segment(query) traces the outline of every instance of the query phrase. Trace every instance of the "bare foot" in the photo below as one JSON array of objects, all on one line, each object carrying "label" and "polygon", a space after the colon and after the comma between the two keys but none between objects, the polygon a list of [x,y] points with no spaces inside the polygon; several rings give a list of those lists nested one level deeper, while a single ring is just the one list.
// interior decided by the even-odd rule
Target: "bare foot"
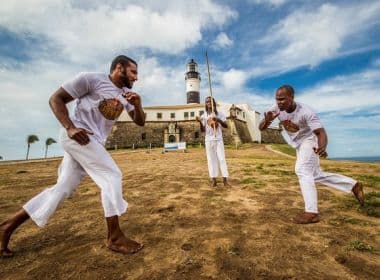
[{"label": "bare foot", "polygon": [[294,218],[293,217],[293,222],[297,224],[303,224],[318,223],[319,221],[319,217],[318,213],[311,213],[305,212],[298,215]]},{"label": "bare foot", "polygon": [[143,248],[143,244],[141,244],[128,238],[123,235],[116,238],[111,238],[107,240],[106,244],[107,248],[113,251],[118,252],[124,254],[133,254],[137,252]]},{"label": "bare foot", "polygon": [[4,223],[0,225],[0,243],[1,241],[0,250],[0,258],[5,257],[11,257],[13,256],[13,252],[8,248],[8,244],[11,236],[11,233],[6,225],[6,223]]},{"label": "bare foot", "polygon": [[223,178],[223,183],[225,187],[231,187],[231,185],[228,181],[226,177]]},{"label": "bare foot", "polygon": [[217,182],[216,178],[212,178],[212,180],[210,186],[213,187],[217,187]]},{"label": "bare foot", "polygon": [[364,206],[364,193],[362,184],[359,182],[357,182],[353,188],[352,191],[354,195],[358,201],[361,206]]}]

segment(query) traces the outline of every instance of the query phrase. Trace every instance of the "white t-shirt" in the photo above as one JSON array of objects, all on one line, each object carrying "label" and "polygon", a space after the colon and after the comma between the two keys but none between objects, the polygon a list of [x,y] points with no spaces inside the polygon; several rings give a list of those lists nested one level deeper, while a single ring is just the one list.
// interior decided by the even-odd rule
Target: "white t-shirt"
[{"label": "white t-shirt", "polygon": [[276,103],[267,111],[272,111],[277,113],[280,112],[278,118],[281,122],[289,119],[292,123],[296,124],[299,128],[298,132],[293,132],[287,131],[283,126],[283,132],[287,132],[286,133],[288,137],[284,136],[284,137],[290,145],[296,148],[306,139],[312,137],[317,138],[313,132],[315,130],[323,127],[323,126],[319,118],[312,108],[305,104],[296,102],[296,109],[292,113],[288,113],[285,111],[280,111]]},{"label": "white t-shirt", "polygon": [[[202,123],[205,128],[205,141],[222,140],[223,140],[221,125],[219,122],[219,125],[217,127],[215,135],[214,136],[214,131],[212,127],[208,125],[207,120],[210,118],[211,114],[210,115],[206,112],[200,117]],[[224,122],[226,122],[226,116],[221,112],[217,112],[219,113],[215,116]]]},{"label": "white t-shirt", "polygon": [[76,127],[85,129],[93,133],[96,140],[103,145],[104,145],[115,121],[116,120],[109,120],[103,117],[98,108],[99,103],[104,99],[117,98],[124,106],[128,112],[134,110],[134,106],[129,103],[122,95],[122,93],[132,91],[126,87],[122,89],[113,84],[108,75],[104,73],[95,73],[81,72],[73,79],[64,83],[61,87],[65,90],[75,99],[75,105],[71,119]]}]

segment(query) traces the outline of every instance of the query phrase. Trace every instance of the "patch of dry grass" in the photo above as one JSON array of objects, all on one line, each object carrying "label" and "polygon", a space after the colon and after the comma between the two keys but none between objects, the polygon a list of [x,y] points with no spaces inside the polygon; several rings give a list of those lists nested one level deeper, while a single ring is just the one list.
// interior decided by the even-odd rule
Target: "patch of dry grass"
[{"label": "patch of dry grass", "polygon": [[[379,180],[380,164],[322,160],[324,169],[340,171],[364,182],[367,202],[365,207],[360,207],[351,194],[345,194],[322,186],[318,186],[321,223],[303,226],[291,223],[291,218],[304,209],[296,175],[293,171],[294,160],[266,150],[264,145],[254,144],[226,148],[226,154],[232,188],[223,188],[220,177],[218,188],[210,188],[205,153],[201,148],[190,148],[187,153],[170,152],[163,154],[157,149],[147,153],[143,150],[111,152],[123,173],[123,191],[129,205],[128,213],[120,218],[122,228],[127,235],[145,244],[144,249],[136,255],[125,256],[114,253],[106,249],[103,242],[106,236],[105,224],[99,190],[89,177],[84,180],[74,195],[63,203],[44,229],[40,229],[28,222],[15,233],[11,244],[17,253],[13,259],[0,259],[0,279],[222,279],[377,279],[379,272],[379,202],[380,184]],[[24,163],[0,166],[0,221],[10,215],[34,195],[55,182],[59,160],[47,162]]]}]

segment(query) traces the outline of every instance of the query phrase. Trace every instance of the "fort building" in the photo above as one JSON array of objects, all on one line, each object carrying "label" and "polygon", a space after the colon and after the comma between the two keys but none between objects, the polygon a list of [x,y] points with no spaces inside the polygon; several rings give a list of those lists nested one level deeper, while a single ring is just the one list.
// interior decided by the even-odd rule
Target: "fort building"
[{"label": "fort building", "polygon": [[[201,116],[205,111],[205,104],[200,102],[200,84],[201,80],[197,64],[192,58],[186,65],[185,81],[186,85],[186,95],[187,103],[179,105],[160,105],[143,107],[146,114],[146,121],[144,127],[136,126],[125,110],[114,125],[111,134],[107,140],[106,146],[108,149],[123,148],[163,147],[165,143],[185,142],[189,145],[198,145],[204,142],[204,133],[201,132],[199,124],[196,120],[196,116]],[[273,128],[263,132],[258,129],[260,118],[260,113],[256,111],[248,104],[243,103],[239,104],[234,104],[217,101],[217,112],[223,112],[227,117],[228,128],[223,130],[224,143],[229,144],[236,145],[253,142],[260,143],[285,143],[279,129]]]}]

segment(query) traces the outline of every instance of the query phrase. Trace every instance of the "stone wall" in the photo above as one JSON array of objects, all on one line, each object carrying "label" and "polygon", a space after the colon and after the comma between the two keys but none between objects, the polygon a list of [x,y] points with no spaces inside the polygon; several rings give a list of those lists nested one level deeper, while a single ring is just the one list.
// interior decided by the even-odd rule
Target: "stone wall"
[{"label": "stone wall", "polygon": [[[138,148],[149,147],[150,144],[153,147],[162,147],[164,143],[164,133],[168,126],[168,122],[147,122],[143,128],[131,122],[116,122],[112,130],[111,134],[107,140],[106,147],[110,149],[115,148],[115,144],[119,148],[131,148],[133,147]],[[204,134],[200,130],[199,123],[195,121],[184,121],[176,123],[179,130],[181,136],[180,141],[186,141],[188,145],[197,144],[204,141]]]},{"label": "stone wall", "polygon": [[188,146],[189,145],[197,145],[204,142],[204,133],[201,132],[199,123],[197,121],[192,120],[188,121],[177,122],[177,126],[180,130],[181,140],[181,142],[186,142]]},{"label": "stone wall", "polygon": [[247,143],[252,142],[252,139],[247,126],[247,123],[237,119],[234,119],[235,126],[241,143]]},{"label": "stone wall", "polygon": [[281,144],[285,144],[286,142],[281,133],[281,130],[277,128],[267,128],[266,130],[262,131],[261,132],[261,142],[264,143],[272,143]]},{"label": "stone wall", "polygon": [[[169,122],[147,122],[143,128],[131,122],[116,122],[108,139],[106,145],[107,149],[122,148],[145,148],[150,146],[155,147],[163,147],[164,141],[164,133],[168,128]],[[227,118],[228,128],[223,130],[224,144],[239,144],[252,142],[247,125],[245,122],[235,119]],[[176,129],[179,129],[180,133],[180,141],[185,142],[189,145],[199,145],[199,143],[204,143],[204,134],[200,130],[199,122],[192,120],[188,121],[181,121],[176,123]],[[279,129],[268,129],[263,131],[261,137],[263,143],[285,143]]]}]

